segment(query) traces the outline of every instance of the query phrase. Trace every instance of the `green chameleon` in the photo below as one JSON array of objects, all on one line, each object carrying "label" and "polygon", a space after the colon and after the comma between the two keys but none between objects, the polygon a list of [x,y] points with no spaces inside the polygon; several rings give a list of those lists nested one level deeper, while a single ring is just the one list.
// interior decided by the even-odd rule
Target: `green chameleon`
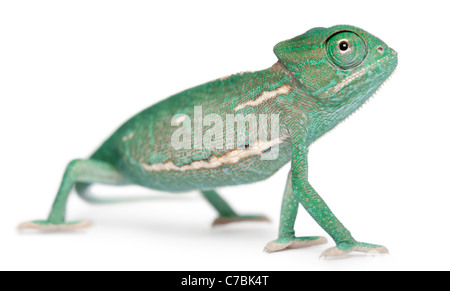
[{"label": "green chameleon", "polygon": [[[219,217],[213,224],[221,224],[239,221],[263,221],[268,219],[261,215],[247,216],[237,214],[214,190],[218,187],[251,183],[268,178],[290,161],[291,168],[288,176],[282,204],[278,238],[268,243],[265,248],[265,252],[271,252],[326,243],[325,237],[296,237],[294,231],[294,225],[300,203],[336,243],[336,247],[325,250],[323,256],[340,256],[352,251],[384,253],[388,252],[384,246],[358,242],[332,212],[308,181],[308,148],[316,140],[350,115],[371,97],[393,72],[397,65],[397,53],[378,38],[361,29],[346,25],[339,25],[328,28],[314,28],[297,37],[278,43],[273,49],[279,61],[269,68],[260,71],[239,73],[203,84],[174,95],[139,113],[124,124],[88,159],[73,160],[67,167],[62,182],[47,220],[27,222],[21,225],[20,229],[76,229],[90,226],[86,221],[66,222],[65,217],[67,197],[74,186],[81,197],[91,202],[102,201],[88,194],[89,185],[97,183],[112,185],[139,185],[153,189],[172,192],[200,191],[205,199],[218,211]],[[269,131],[272,139],[266,139]],[[255,126],[255,120],[261,124]]]}]

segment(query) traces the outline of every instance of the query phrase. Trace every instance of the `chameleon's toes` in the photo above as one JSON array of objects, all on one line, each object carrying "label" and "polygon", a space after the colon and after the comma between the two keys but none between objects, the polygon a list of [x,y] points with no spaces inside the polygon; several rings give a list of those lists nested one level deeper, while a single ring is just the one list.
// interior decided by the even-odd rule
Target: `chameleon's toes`
[{"label": "chameleon's toes", "polygon": [[322,258],[338,257],[343,256],[347,254],[352,251],[347,251],[341,250],[336,247],[331,247],[322,252],[323,253],[319,256]]},{"label": "chameleon's toes", "polygon": [[48,221],[32,221],[30,222],[26,222],[19,225],[18,228],[20,230],[32,229],[36,230],[45,231],[69,231],[76,230],[89,227],[92,224],[88,221],[80,221],[60,223],[52,223]]},{"label": "chameleon's toes", "polygon": [[238,222],[270,222],[270,219],[265,216],[243,216],[223,217],[221,216],[214,220],[213,224],[211,225],[214,226],[223,225]]},{"label": "chameleon's toes", "polygon": [[359,252],[371,254],[390,254],[387,248],[383,246],[379,245],[364,243],[356,242],[358,243],[348,244],[344,243],[328,249],[323,252],[320,257],[323,258],[327,258],[340,257],[348,254],[352,252]]},{"label": "chameleon's toes", "polygon": [[327,239],[325,237],[317,236],[315,237],[301,237],[290,239],[278,239],[270,242],[264,247],[264,252],[270,253],[279,251],[287,249],[292,249],[308,247],[327,243]]}]

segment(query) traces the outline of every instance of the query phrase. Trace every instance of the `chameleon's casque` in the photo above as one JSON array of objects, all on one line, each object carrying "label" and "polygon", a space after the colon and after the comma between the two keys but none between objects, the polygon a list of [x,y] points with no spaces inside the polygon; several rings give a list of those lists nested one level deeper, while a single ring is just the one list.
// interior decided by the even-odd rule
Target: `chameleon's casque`
[{"label": "chameleon's casque", "polygon": [[[378,38],[361,29],[352,26],[340,25],[328,28],[314,28],[299,36],[279,43],[273,49],[279,61],[268,69],[255,72],[245,72],[218,79],[176,94],[141,112],[122,125],[89,159],[72,161],[68,166],[48,219],[44,221],[35,221],[22,224],[20,228],[51,229],[73,229],[89,226],[88,222],[65,222],[65,213],[67,198],[73,187],[85,199],[92,202],[100,202],[86,193],[89,185],[96,183],[115,185],[137,184],[153,189],[171,192],[183,192],[198,189],[218,212],[217,224],[248,220],[266,220],[265,216],[244,216],[238,214],[213,190],[217,187],[250,183],[266,179],[287,163],[291,163],[282,205],[278,239],[267,244],[265,250],[271,252],[289,248],[321,244],[326,242],[325,237],[295,237],[294,224],[300,203],[336,243],[336,247],[326,250],[322,255],[335,256],[354,251],[387,253],[387,249],[383,246],[358,242],[334,215],[325,203],[309,183],[307,158],[308,148],[314,141],[346,118],[364,103],[392,73],[397,65],[397,53]],[[241,131],[238,126],[224,126],[228,117],[238,115],[245,119],[254,116],[277,116],[279,123],[271,123],[268,130],[278,129],[278,135],[267,140],[249,138],[251,122]],[[223,123],[220,131],[211,136],[210,129]],[[214,146],[204,147],[205,136],[214,141]],[[262,158],[266,153],[274,152],[278,155],[271,159]],[[181,137],[184,147],[173,146]]]}]

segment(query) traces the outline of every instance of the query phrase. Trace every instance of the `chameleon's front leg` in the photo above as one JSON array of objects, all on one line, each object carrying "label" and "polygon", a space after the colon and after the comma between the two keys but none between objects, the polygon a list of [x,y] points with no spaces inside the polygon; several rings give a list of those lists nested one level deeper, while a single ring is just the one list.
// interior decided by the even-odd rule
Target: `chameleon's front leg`
[{"label": "chameleon's front leg", "polygon": [[382,253],[388,253],[387,249],[380,245],[362,243],[355,240],[350,233],[344,226],[335,216],[323,200],[313,188],[308,181],[307,150],[302,142],[293,138],[293,151],[291,175],[292,175],[292,189],[294,195],[307,211],[316,221],[332,238],[336,243],[336,247],[325,250],[322,255],[323,257],[340,256],[352,251]]},{"label": "chameleon's front leg", "polygon": [[277,239],[268,243],[263,250],[270,253],[286,249],[301,248],[328,243],[325,237],[318,236],[300,237],[295,237],[294,227],[297,215],[299,203],[298,198],[294,194],[292,187],[292,170],[288,176],[282,203],[281,213],[279,227],[279,234]]}]

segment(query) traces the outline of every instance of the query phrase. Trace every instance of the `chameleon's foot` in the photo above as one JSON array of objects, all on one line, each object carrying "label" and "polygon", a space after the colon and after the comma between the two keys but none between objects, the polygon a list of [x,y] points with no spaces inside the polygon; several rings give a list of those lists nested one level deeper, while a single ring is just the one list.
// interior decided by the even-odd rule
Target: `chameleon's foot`
[{"label": "chameleon's foot", "polygon": [[352,252],[360,252],[372,254],[390,254],[387,248],[383,246],[374,244],[356,242],[354,243],[343,243],[339,244],[335,247],[330,248],[326,250],[322,253],[320,257],[326,258],[343,256]]},{"label": "chameleon's foot", "polygon": [[43,231],[67,231],[76,230],[84,228],[91,226],[91,223],[87,221],[79,221],[60,223],[52,223],[48,221],[30,221],[32,222],[27,222],[20,224],[18,228],[19,230],[32,229]]},{"label": "chameleon's foot", "polygon": [[221,216],[214,220],[212,226],[216,226],[221,225],[238,222],[270,222],[270,219],[265,216],[245,216],[237,215],[239,216],[223,217]]},{"label": "chameleon's foot", "polygon": [[306,237],[284,238],[280,238],[276,240],[270,242],[264,247],[264,252],[270,253],[279,251],[287,249],[292,249],[308,247],[327,243],[327,238],[319,236],[315,236],[313,237]]}]

